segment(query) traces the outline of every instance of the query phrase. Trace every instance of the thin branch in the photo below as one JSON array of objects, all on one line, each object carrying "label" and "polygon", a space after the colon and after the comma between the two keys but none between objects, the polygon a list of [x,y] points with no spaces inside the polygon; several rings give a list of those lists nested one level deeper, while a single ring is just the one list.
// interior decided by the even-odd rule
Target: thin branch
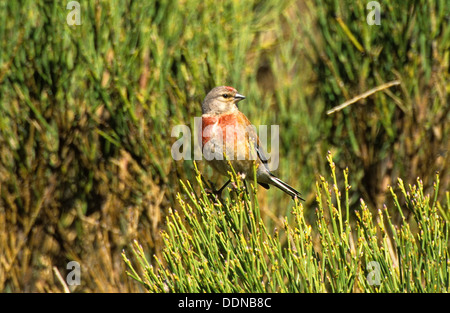
[{"label": "thin branch", "polygon": [[329,115],[336,112],[341,110],[350,105],[362,99],[364,99],[370,96],[375,93],[391,87],[400,84],[400,80],[396,80],[381,85],[370,90],[351,99],[327,111],[327,115]]},{"label": "thin branch", "polygon": [[61,274],[56,266],[53,266],[53,270],[58,280],[61,284],[65,293],[70,293],[70,290],[63,278]]}]

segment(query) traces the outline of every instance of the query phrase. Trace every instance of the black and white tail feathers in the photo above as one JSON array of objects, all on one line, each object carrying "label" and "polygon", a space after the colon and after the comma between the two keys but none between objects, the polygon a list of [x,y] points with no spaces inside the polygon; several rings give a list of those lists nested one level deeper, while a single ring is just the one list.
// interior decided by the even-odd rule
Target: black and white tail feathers
[{"label": "black and white tail feathers", "polygon": [[294,199],[296,197],[301,200],[304,201],[306,201],[301,197],[301,193],[289,185],[272,174],[271,174],[270,178],[271,182],[272,185],[278,188],[283,191],[289,195]]}]

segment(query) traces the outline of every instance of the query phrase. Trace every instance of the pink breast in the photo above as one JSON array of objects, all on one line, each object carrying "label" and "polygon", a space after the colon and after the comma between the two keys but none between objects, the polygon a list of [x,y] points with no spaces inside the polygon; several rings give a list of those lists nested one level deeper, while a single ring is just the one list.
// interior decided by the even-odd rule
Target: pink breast
[{"label": "pink breast", "polygon": [[212,138],[216,135],[220,135],[220,132],[214,132],[214,127],[220,127],[222,131],[222,139],[225,143],[226,137],[226,131],[227,127],[237,127],[237,119],[235,114],[226,114],[219,117],[214,116],[210,116],[202,117],[202,145],[204,145]]}]

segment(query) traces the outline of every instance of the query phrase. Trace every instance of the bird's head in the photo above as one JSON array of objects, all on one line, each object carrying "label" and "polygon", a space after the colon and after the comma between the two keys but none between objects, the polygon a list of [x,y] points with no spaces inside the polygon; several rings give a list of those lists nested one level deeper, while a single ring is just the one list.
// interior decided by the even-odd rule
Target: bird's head
[{"label": "bird's head", "polygon": [[202,114],[219,114],[231,112],[237,110],[236,103],[242,100],[246,97],[240,94],[239,94],[235,88],[227,86],[220,86],[212,89],[206,96],[203,102],[202,107]]}]

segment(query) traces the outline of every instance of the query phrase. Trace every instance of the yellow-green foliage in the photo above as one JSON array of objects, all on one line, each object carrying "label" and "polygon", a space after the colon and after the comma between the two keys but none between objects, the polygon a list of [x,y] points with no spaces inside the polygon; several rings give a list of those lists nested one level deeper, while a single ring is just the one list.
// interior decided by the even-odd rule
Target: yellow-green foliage
[{"label": "yellow-green foliage", "polygon": [[[170,211],[167,217],[167,229],[162,233],[164,246],[163,258],[156,258],[155,262],[146,258],[143,247],[135,240],[133,251],[139,265],[136,270],[124,252],[123,256],[129,268],[129,275],[153,292],[446,292],[450,291],[448,223],[438,212],[442,205],[423,193],[422,183],[405,188],[401,179],[398,183],[401,193],[406,199],[404,208],[398,203],[396,194],[391,189],[395,202],[395,208],[403,218],[399,226],[394,225],[386,207],[373,214],[362,199],[359,208],[355,211],[357,219],[352,223],[348,209],[348,195],[350,187],[347,183],[348,171],[343,172],[345,184],[339,189],[333,162],[329,156],[333,179],[330,184],[324,177],[316,184],[318,205],[313,226],[305,220],[304,205],[295,200],[291,220],[284,216],[282,228],[270,232],[260,218],[260,209],[256,199],[246,192],[241,181],[234,176],[236,186],[225,203],[210,199],[203,189],[199,194],[194,192],[190,185],[184,185],[187,202],[179,196],[181,211]],[[406,207],[417,223],[412,230],[403,213]],[[435,195],[438,191],[439,177],[436,176]],[[196,181],[202,187],[200,175]],[[341,189],[346,196],[342,200]],[[444,211],[448,212],[450,201]]]}]

